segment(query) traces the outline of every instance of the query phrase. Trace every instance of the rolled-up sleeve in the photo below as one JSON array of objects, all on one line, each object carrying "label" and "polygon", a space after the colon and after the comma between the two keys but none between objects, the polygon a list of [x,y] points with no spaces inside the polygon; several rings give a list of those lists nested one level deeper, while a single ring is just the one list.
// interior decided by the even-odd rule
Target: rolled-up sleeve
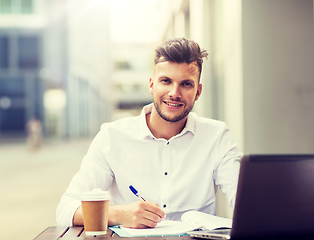
[{"label": "rolled-up sleeve", "polygon": [[220,140],[217,143],[216,153],[219,160],[216,169],[214,173],[214,180],[216,185],[219,186],[222,192],[226,197],[230,206],[234,208],[235,201],[237,189],[239,171],[240,165],[240,161],[243,155],[239,150],[227,126],[225,125],[223,130],[220,136]]}]

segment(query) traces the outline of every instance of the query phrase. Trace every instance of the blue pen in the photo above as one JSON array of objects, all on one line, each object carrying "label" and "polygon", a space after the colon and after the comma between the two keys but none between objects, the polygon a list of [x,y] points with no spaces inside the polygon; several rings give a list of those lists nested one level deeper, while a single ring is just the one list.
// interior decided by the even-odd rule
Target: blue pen
[{"label": "blue pen", "polygon": [[133,194],[140,198],[144,201],[146,202],[146,201],[143,197],[139,195],[137,190],[131,185],[129,187]]}]

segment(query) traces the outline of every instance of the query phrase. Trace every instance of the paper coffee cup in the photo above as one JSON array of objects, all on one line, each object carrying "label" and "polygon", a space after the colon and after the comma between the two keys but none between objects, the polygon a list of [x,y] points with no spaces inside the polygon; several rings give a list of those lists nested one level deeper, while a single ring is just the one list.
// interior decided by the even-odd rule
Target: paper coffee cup
[{"label": "paper coffee cup", "polygon": [[110,197],[109,193],[98,188],[97,188],[92,191],[88,192],[83,192],[81,196],[82,209],[84,226],[86,235],[103,235],[107,233],[108,221],[109,203]]}]

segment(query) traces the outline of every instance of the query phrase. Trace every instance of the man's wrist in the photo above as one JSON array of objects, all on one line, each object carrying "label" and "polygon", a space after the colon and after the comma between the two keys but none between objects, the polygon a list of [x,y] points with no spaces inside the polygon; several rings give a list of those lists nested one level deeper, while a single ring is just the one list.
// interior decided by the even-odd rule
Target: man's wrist
[{"label": "man's wrist", "polygon": [[121,223],[121,210],[122,212],[121,207],[123,205],[112,205],[114,206],[109,206],[108,221],[108,226],[120,225]]}]

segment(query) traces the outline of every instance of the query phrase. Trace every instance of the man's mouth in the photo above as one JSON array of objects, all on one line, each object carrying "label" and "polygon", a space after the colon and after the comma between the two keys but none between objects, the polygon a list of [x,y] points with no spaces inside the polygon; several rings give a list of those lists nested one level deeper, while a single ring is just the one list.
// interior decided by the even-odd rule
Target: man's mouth
[{"label": "man's mouth", "polygon": [[181,103],[173,103],[164,101],[164,103],[170,106],[177,107],[184,105]]}]

